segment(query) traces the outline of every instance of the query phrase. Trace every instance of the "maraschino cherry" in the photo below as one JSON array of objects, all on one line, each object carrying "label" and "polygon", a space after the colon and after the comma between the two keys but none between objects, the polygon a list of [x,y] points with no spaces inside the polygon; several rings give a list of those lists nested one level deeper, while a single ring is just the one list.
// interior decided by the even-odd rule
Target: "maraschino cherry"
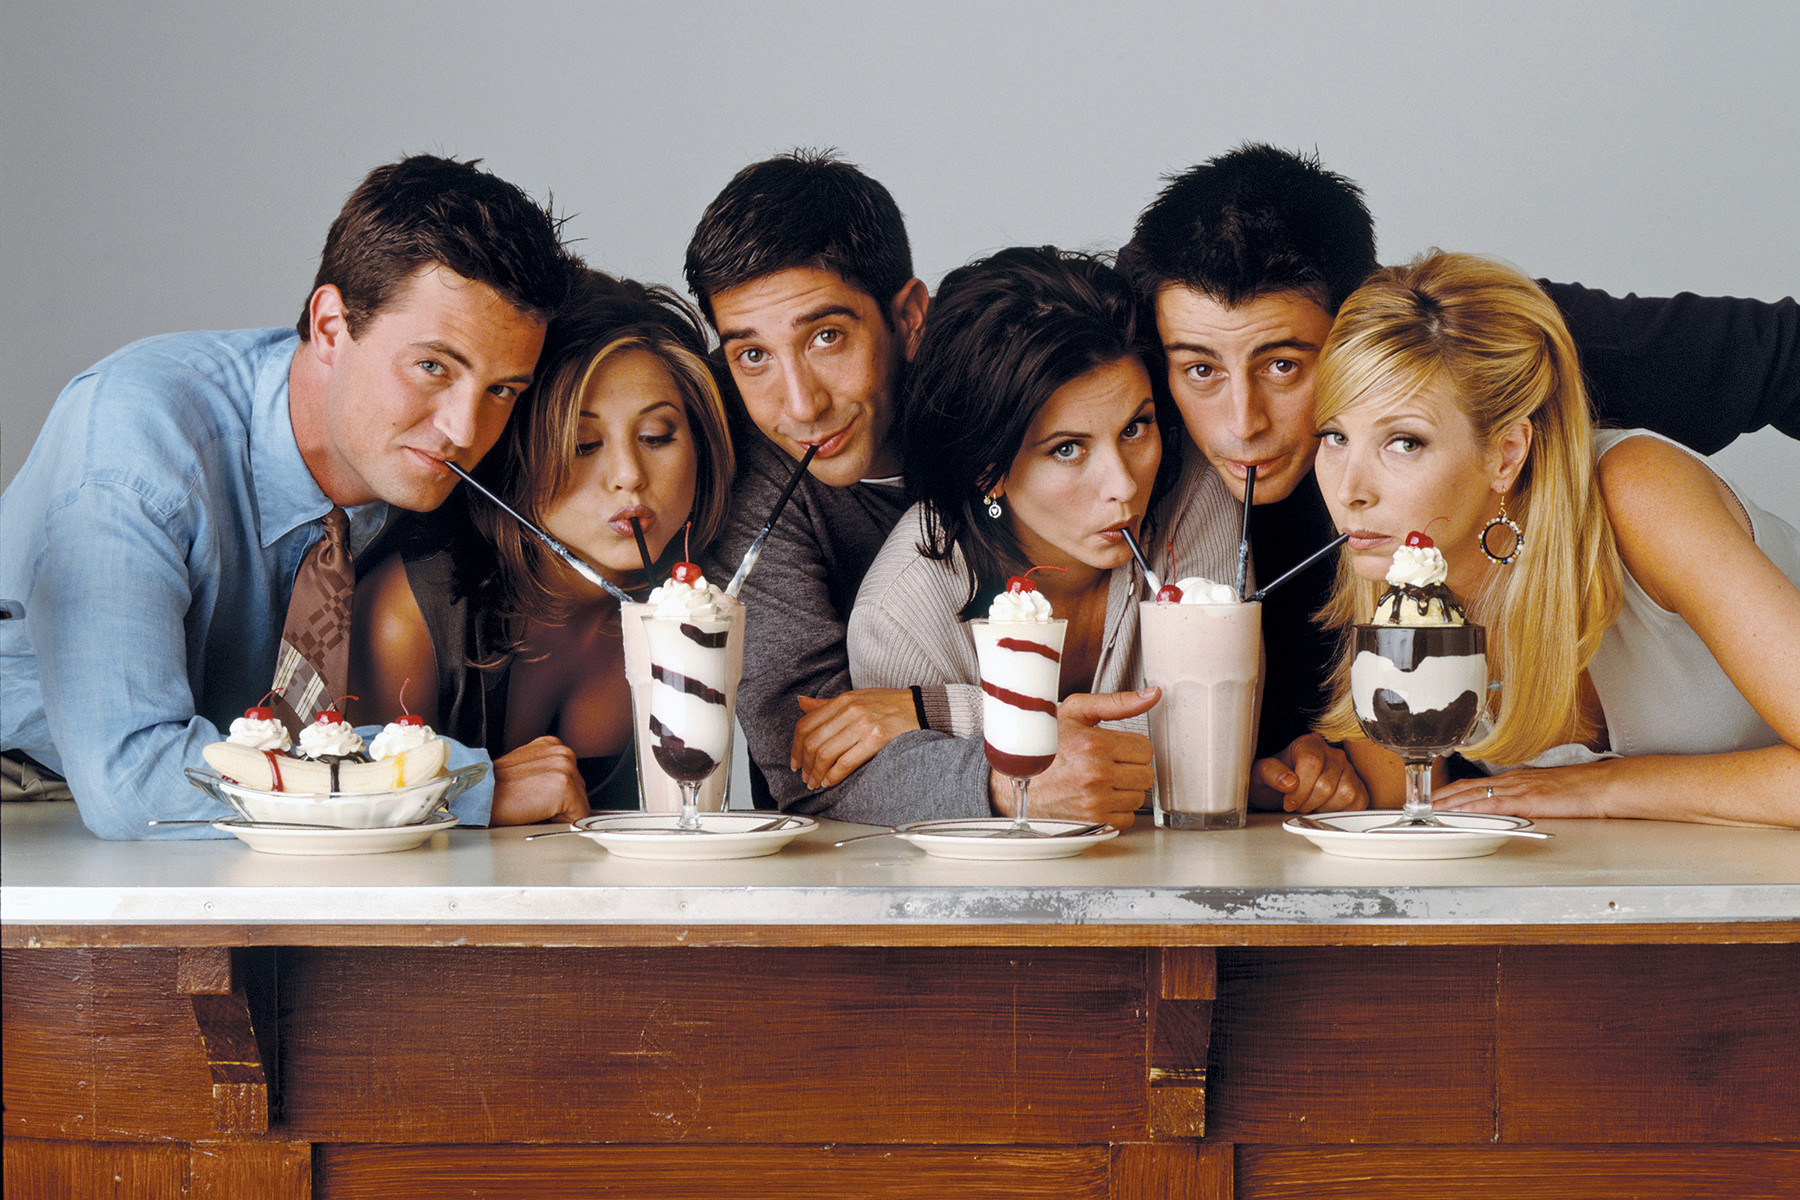
[{"label": "maraschino cherry", "polygon": [[265,721],[274,719],[274,713],[272,708],[266,706],[266,702],[275,692],[271,691],[264,696],[257,706],[253,706],[245,710],[245,718],[250,720]]},{"label": "maraschino cherry", "polygon": [[1176,584],[1171,582],[1161,586],[1157,592],[1155,598],[1157,602],[1177,603],[1181,601],[1183,593]]},{"label": "maraschino cherry", "polygon": [[[676,562],[670,575],[674,581],[691,586],[703,577],[703,572],[698,565],[690,561]],[[691,553],[691,545],[689,540],[691,536],[692,522],[688,521],[684,527],[684,553]]]},{"label": "maraschino cherry", "polygon": [[1432,548],[1436,544],[1425,532],[1414,530],[1405,537],[1405,545],[1410,548]]},{"label": "maraschino cherry", "polygon": [[[344,715],[341,710],[335,707],[328,707],[317,714],[316,722],[321,725],[328,725],[342,723],[346,723]],[[358,696],[348,694],[339,698],[336,703],[340,704],[345,701],[359,699]]]},{"label": "maraschino cherry", "polygon": [[1032,593],[1037,590],[1035,583],[1028,576],[1037,570],[1053,570],[1066,572],[1067,568],[1049,565],[1038,565],[1030,568],[1023,574],[1009,577],[1006,588],[1007,593],[1018,594]]},{"label": "maraschino cherry", "polygon": [[417,714],[411,714],[407,709],[404,698],[405,689],[410,685],[411,680],[408,676],[403,682],[398,698],[404,712],[393,723],[400,726],[421,726],[425,724],[423,717]]}]

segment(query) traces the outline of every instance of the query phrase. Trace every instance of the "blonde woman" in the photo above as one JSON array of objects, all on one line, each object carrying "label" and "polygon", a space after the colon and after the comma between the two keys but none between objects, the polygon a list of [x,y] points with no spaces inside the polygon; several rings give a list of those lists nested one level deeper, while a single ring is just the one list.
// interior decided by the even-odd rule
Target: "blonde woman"
[{"label": "blonde woman", "polygon": [[[616,600],[568,568],[487,501],[460,489],[438,513],[410,518],[385,544],[395,551],[359,582],[353,626],[352,679],[363,721],[388,721],[401,713],[401,697],[440,732],[492,753],[496,778],[495,822],[584,816],[589,809],[637,806],[630,708]],[[705,344],[697,316],[673,293],[586,270],[549,330],[535,381],[476,475],[497,494],[624,589],[642,588],[680,559],[697,554],[723,525],[734,462],[720,394],[705,359]],[[647,573],[631,522],[635,518],[657,567]]]},{"label": "blonde woman", "polygon": [[[1394,550],[1412,530],[1426,531],[1446,556],[1449,585],[1487,631],[1494,718],[1465,752],[1491,774],[1436,789],[1435,808],[1541,817],[1610,816],[1800,826],[1800,562],[1800,532],[1750,504],[1690,452],[1653,434],[1593,428],[1572,341],[1555,306],[1531,280],[1502,264],[1469,256],[1435,253],[1407,267],[1382,270],[1345,302],[1323,352],[1318,376],[1319,484],[1338,528],[1352,535],[1324,621],[1337,629],[1369,620]],[[1403,788],[1400,760],[1361,737],[1348,697],[1348,659],[1340,661],[1321,733],[1346,744],[1377,805],[1396,806]]]}]

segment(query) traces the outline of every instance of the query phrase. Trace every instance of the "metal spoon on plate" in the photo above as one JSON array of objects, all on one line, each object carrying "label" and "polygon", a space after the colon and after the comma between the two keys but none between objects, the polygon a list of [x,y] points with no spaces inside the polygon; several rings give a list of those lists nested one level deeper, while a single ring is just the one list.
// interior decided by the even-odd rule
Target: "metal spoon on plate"
[{"label": "metal spoon on plate", "polygon": [[[1090,836],[1109,828],[1109,822],[1101,822],[1075,828],[1037,836],[1048,839]],[[930,830],[917,830],[902,828],[895,828],[873,833],[853,836],[833,843],[835,848],[857,841],[912,832],[935,832]],[[980,832],[970,835],[978,837],[1002,836],[1004,831],[998,832]]]},{"label": "metal spoon on plate", "polygon": [[[1294,815],[1286,818],[1290,822],[1305,828],[1332,833],[1403,833],[1408,827],[1392,824],[1359,830],[1347,829],[1302,815]],[[1461,827],[1445,825],[1431,828],[1441,828],[1448,832],[1489,836],[1505,836],[1544,840],[1552,839],[1555,835],[1549,833],[1528,829]]]},{"label": "metal spoon on plate", "polygon": [[[687,836],[696,833],[711,835],[734,835],[751,834],[777,830],[799,819],[790,815],[785,815],[744,829],[722,830],[705,829],[691,830],[648,828],[624,829],[610,831],[624,833],[661,834]],[[597,831],[578,829],[567,829],[527,835],[523,840],[536,840],[544,838],[582,834]]]}]

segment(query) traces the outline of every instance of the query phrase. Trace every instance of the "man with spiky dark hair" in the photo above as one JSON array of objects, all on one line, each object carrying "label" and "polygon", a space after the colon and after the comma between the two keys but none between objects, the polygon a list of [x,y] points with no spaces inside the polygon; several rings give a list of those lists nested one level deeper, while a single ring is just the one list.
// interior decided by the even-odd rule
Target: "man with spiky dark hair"
[{"label": "man with spiky dark hair", "polygon": [[[950,735],[951,705],[944,685],[852,690],[845,639],[848,619],[863,577],[906,506],[896,426],[904,373],[918,346],[930,298],[914,272],[902,216],[887,188],[833,155],[800,151],[744,167],[708,206],[687,248],[686,279],[720,339],[739,465],[728,525],[707,556],[709,573],[729,579],[807,450],[814,456],[742,591],[747,608],[744,671],[736,708],[749,747],[755,803],[845,819],[885,822],[989,814],[988,768]],[[1059,801],[1103,790],[1073,751],[1033,784],[1033,811],[1055,813]]]},{"label": "man with spiky dark hair", "polygon": [[[298,328],[164,335],[128,346],[75,378],[56,402],[29,458],[0,500],[0,594],[24,599],[25,618],[0,624],[0,733],[6,797],[72,793],[87,826],[102,837],[220,836],[205,826],[149,829],[147,821],[224,816],[182,776],[279,677],[305,680],[286,715],[300,722],[338,698],[328,669],[345,647],[349,561],[379,529],[390,505],[424,512],[441,504],[458,481],[449,464],[472,468],[498,437],[517,397],[530,383],[549,318],[564,300],[572,267],[552,216],[517,188],[470,163],[419,155],[375,169],[356,190],[333,225]],[[558,813],[580,789],[571,767],[481,786],[456,802],[459,818],[474,823],[538,820]]]},{"label": "man with spiky dark hair", "polygon": [[[1146,305],[1153,306],[1168,385],[1192,439],[1241,500],[1253,467],[1255,508],[1250,525],[1258,579],[1271,581],[1330,539],[1334,531],[1317,488],[1308,482],[1318,444],[1312,419],[1314,371],[1338,307],[1378,267],[1373,224],[1357,185],[1308,156],[1250,143],[1175,176],[1141,216],[1118,261]],[[1652,428],[1709,454],[1743,433],[1769,424],[1800,438],[1800,310],[1791,298],[1775,305],[1683,295],[1667,300],[1620,299],[1577,285],[1540,282],[1562,311],[1581,352],[1584,374],[1599,415],[1616,423]],[[1329,592],[1336,564],[1329,557],[1269,596],[1263,610],[1267,662],[1253,799],[1265,807],[1336,808],[1359,803],[1362,788],[1340,753],[1309,732],[1336,647],[1310,619]]]}]

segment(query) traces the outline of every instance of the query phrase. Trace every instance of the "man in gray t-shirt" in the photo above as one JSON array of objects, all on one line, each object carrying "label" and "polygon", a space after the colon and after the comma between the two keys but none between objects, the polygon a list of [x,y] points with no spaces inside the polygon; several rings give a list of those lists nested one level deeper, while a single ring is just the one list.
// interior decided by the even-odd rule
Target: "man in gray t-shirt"
[{"label": "man in gray t-shirt", "polygon": [[[816,455],[741,592],[746,606],[745,665],[736,708],[749,746],[756,804],[853,820],[889,821],[989,814],[993,782],[978,738],[957,739],[931,729],[934,710],[948,718],[942,687],[850,690],[845,627],[864,573],[905,507],[895,424],[904,370],[917,348],[929,300],[926,285],[914,276],[903,219],[888,190],[853,166],[826,155],[797,152],[747,166],[708,206],[688,247],[684,273],[720,340],[739,463],[726,530],[706,557],[709,574],[729,579],[809,445]],[[1085,790],[1065,780],[1094,775],[1091,764],[1059,761],[1033,785],[1033,812],[1080,811]],[[881,755],[895,739],[924,752]]]}]

